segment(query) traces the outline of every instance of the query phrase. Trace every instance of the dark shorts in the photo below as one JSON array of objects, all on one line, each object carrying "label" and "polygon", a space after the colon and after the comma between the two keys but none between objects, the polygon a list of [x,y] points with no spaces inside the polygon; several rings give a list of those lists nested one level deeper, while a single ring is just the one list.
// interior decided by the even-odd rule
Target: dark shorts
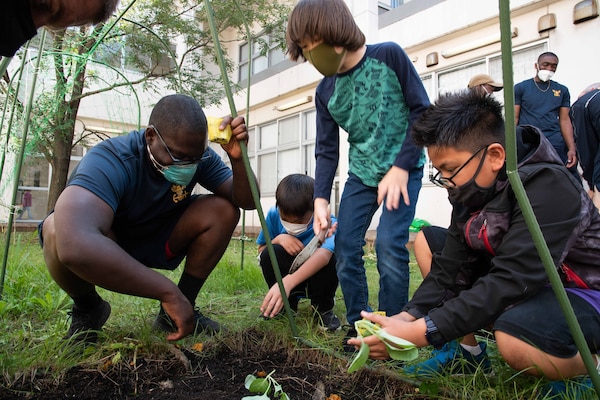
[{"label": "dark shorts", "polygon": [[167,258],[166,246],[169,238],[175,226],[179,220],[179,217],[164,221],[160,229],[154,232],[155,236],[132,240],[129,238],[117,241],[120,246],[129,254],[141,263],[149,267],[158,269],[173,270],[177,268],[185,258],[186,254],[173,255]]},{"label": "dark shorts", "polygon": [[[160,228],[154,229],[139,229],[145,233],[151,232],[153,236],[147,236],[141,237],[130,235],[123,235],[116,241],[124,250],[139,262],[149,267],[158,269],[173,270],[177,268],[185,258],[186,254],[174,255],[167,257],[166,248],[168,240],[175,226],[186,209],[181,207],[176,214],[172,213],[169,218],[162,221],[153,220],[153,223]],[[41,245],[43,248],[43,233],[42,229],[45,218],[38,226],[38,237]]]},{"label": "dark shorts", "polygon": [[432,253],[441,252],[445,244],[447,233],[447,228],[443,228],[438,226],[426,226],[422,228],[423,234],[427,242]]},{"label": "dark shorts", "polygon": [[[540,293],[528,300],[511,308],[505,312],[495,321],[493,329],[501,331],[524,341],[551,355],[562,358],[569,358],[575,356],[578,351],[562,311],[552,289],[548,287],[542,289]],[[575,294],[567,292],[568,297],[581,328],[586,342],[592,353],[598,353],[600,349],[600,316],[590,304]]]}]

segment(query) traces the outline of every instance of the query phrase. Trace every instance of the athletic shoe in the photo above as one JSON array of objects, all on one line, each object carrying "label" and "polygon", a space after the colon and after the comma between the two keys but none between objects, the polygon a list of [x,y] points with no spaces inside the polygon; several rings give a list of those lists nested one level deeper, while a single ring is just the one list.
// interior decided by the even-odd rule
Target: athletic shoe
[{"label": "athletic shoe", "polygon": [[346,334],[342,342],[342,348],[344,352],[349,353],[353,353],[357,351],[354,345],[352,345],[348,344],[348,340],[352,338],[356,338],[359,334],[353,326],[348,329]]},{"label": "athletic shoe", "polygon": [[458,341],[454,340],[445,344],[441,349],[436,349],[432,351],[432,357],[425,361],[415,365],[404,368],[405,373],[419,377],[428,378],[444,375],[459,374],[474,374],[478,369],[486,373],[491,373],[491,364],[486,351],[487,344],[484,342],[479,342],[478,344],[482,351],[479,355],[474,356],[460,345]]},{"label": "athletic shoe", "polygon": [[[201,333],[205,333],[212,335],[220,332],[225,329],[221,327],[219,323],[207,317],[195,308],[194,313],[195,328],[192,334],[195,335]],[[154,328],[165,332],[174,332],[178,329],[175,324],[167,314],[161,307],[161,308],[154,322]]]},{"label": "athletic shoe", "polygon": [[539,399],[554,399],[552,400],[567,399],[572,400],[597,399],[597,397],[593,383],[588,375],[565,380],[557,381],[552,381],[542,387],[540,391]]},{"label": "athletic shoe", "polygon": [[338,317],[334,314],[333,310],[329,310],[329,311],[322,313],[315,311],[314,316],[314,321],[318,324],[319,328],[325,331],[333,332],[339,330],[341,327],[341,323]]},{"label": "athletic shoe", "polygon": [[109,303],[103,300],[93,309],[87,310],[83,309],[75,305],[72,306],[72,310],[68,314],[71,318],[71,324],[67,334],[63,339],[70,339],[76,342],[95,343],[98,338],[98,333],[109,317],[111,312],[111,307]]}]

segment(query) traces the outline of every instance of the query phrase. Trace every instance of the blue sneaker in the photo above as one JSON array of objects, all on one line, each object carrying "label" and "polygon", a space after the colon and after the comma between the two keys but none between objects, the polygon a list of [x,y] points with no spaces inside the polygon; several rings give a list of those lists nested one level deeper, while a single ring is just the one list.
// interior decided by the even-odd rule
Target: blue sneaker
[{"label": "blue sneaker", "polygon": [[478,355],[474,356],[462,347],[457,340],[444,344],[443,348],[433,350],[431,358],[418,364],[404,368],[404,373],[423,378],[429,378],[442,375],[459,374],[474,374],[478,369],[487,374],[491,372],[491,363],[486,352],[487,344],[483,342],[477,343],[483,352]]},{"label": "blue sneaker", "polygon": [[538,399],[553,400],[565,399],[572,400],[598,399],[594,386],[589,376],[584,376],[566,380],[556,381],[552,381],[542,387]]}]

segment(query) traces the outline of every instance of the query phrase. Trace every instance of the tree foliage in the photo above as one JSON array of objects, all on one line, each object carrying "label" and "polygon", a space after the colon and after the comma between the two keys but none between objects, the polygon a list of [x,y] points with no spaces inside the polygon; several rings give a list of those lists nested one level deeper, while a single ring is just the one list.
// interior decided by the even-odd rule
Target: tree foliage
[{"label": "tree foliage", "polygon": [[[217,102],[225,96],[215,57],[215,48],[207,22],[204,0],[133,0],[121,6],[121,14],[102,24],[50,32],[51,45],[45,46],[43,52],[45,73],[53,80],[52,89],[39,94],[35,101],[35,112],[30,121],[31,151],[42,154],[52,167],[47,210],[52,209],[59,195],[66,185],[72,148],[76,143],[86,143],[88,131],[82,137],[76,136],[76,124],[80,103],[84,98],[108,92],[134,88],[136,92],[157,94],[161,96],[167,92],[184,93],[194,97],[204,106]],[[219,32],[228,32],[228,37],[245,42],[247,26],[257,35],[270,34],[284,49],[284,23],[289,11],[289,2],[273,0],[213,0],[212,5]],[[238,60],[226,59],[226,70],[232,72]]]}]

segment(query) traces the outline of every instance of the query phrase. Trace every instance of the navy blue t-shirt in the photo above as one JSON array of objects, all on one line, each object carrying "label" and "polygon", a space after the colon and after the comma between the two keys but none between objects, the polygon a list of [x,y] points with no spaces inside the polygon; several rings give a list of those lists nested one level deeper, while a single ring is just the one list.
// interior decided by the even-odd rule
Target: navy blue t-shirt
[{"label": "navy blue t-shirt", "polygon": [[213,192],[232,175],[232,171],[210,147],[204,155],[205,160],[200,163],[193,180],[186,186],[169,183],[154,167],[150,161],[146,150],[145,129],[103,141],[92,148],[83,158],[71,176],[68,185],[76,185],[87,189],[107,203],[116,212],[112,228],[118,239],[152,238],[170,216],[181,214],[183,208],[187,207],[192,200],[191,193],[197,183]]},{"label": "navy blue t-shirt", "polygon": [[566,149],[562,135],[559,122],[559,112],[561,107],[570,107],[570,95],[568,89],[557,82],[551,80],[546,83],[542,82],[537,85],[533,78],[518,83],[514,88],[515,104],[520,106],[519,118],[518,125],[533,125],[540,129],[556,149]]}]

